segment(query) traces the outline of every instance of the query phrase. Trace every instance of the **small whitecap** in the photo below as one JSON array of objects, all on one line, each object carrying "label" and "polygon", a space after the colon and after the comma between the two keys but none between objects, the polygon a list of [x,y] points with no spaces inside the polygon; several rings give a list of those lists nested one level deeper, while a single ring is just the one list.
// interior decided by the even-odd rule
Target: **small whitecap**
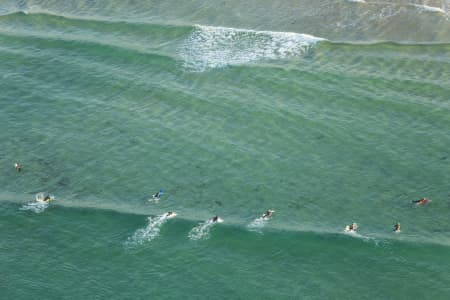
[{"label": "small whitecap", "polygon": [[140,245],[146,242],[149,242],[156,238],[160,233],[160,228],[169,218],[166,212],[165,214],[157,216],[152,217],[148,217],[148,224],[146,227],[138,229],[131,237],[129,237],[125,244],[128,246]]}]

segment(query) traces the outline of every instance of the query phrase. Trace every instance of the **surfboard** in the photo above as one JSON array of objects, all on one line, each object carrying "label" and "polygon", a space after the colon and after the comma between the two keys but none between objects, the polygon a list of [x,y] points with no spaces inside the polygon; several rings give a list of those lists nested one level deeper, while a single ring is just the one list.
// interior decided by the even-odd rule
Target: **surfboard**
[{"label": "surfboard", "polygon": [[356,233],[356,229],[350,229],[350,225],[346,225],[345,229],[344,227],[344,231],[345,233],[349,233],[351,234]]},{"label": "surfboard", "polygon": [[[260,218],[263,220],[267,220],[271,218],[272,216],[273,215],[267,216],[266,217],[265,212]],[[269,212],[273,213],[276,211],[274,210],[268,210]]]},{"label": "surfboard", "polygon": [[48,203],[54,200],[55,199],[53,195],[49,195],[50,199],[46,200],[45,199],[44,201],[45,197],[44,193],[38,193],[35,197],[36,202],[43,203]]},{"label": "surfboard", "polygon": [[160,199],[160,197],[156,197],[156,194],[152,195],[152,198],[151,198],[147,201],[152,202],[158,202]]},{"label": "surfboard", "polygon": [[216,221],[213,221],[213,218],[209,219],[208,222],[209,223],[222,223],[225,221],[219,217]]},{"label": "surfboard", "polygon": [[416,202],[416,205],[424,205],[429,203],[431,201],[428,199],[424,199],[419,202]]},{"label": "surfboard", "polygon": [[173,212],[169,217],[168,213],[165,214],[165,217],[169,219],[174,217],[177,216],[177,213]]}]

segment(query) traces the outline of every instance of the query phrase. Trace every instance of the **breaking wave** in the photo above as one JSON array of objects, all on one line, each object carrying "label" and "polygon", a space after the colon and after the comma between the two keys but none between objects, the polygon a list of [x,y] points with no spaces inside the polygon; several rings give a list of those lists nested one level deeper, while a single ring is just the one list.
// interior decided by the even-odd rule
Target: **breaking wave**
[{"label": "breaking wave", "polygon": [[284,58],[303,55],[316,43],[325,39],[311,35],[288,32],[259,31],[221,27],[196,25],[193,31],[180,48],[180,56],[184,61],[187,68],[200,71],[232,65],[240,65],[249,63],[260,60],[284,59]]}]

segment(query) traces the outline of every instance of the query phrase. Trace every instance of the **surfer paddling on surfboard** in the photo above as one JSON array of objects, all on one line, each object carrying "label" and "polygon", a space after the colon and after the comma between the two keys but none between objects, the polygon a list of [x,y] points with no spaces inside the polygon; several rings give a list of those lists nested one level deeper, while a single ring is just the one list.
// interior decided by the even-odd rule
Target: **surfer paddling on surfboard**
[{"label": "surfer paddling on surfboard", "polygon": [[357,223],[353,223],[350,225],[346,225],[345,230],[345,232],[354,233],[355,233],[358,227]]},{"label": "surfer paddling on surfboard", "polygon": [[411,201],[417,205],[423,205],[428,203],[429,201],[429,199],[427,198],[422,198],[418,200],[415,200]]},{"label": "surfer paddling on surfboard", "polygon": [[221,223],[224,221],[217,215],[215,216],[208,221],[211,223]]},{"label": "surfer paddling on surfboard", "polygon": [[166,213],[165,216],[167,218],[172,218],[176,216],[177,214],[172,211],[170,211]]},{"label": "surfer paddling on surfboard", "polygon": [[273,214],[273,212],[276,212],[273,210],[268,210],[260,217],[265,220],[266,219],[270,218]]},{"label": "surfer paddling on surfboard", "polygon": [[52,195],[48,194],[45,195],[44,193],[40,193],[36,195],[36,200],[37,202],[41,202],[41,203],[43,202],[48,203],[53,200],[54,200],[54,197]]},{"label": "surfer paddling on surfboard", "polygon": [[153,200],[159,200],[162,195],[164,194],[162,189],[160,189],[159,192],[158,192],[153,195],[152,196]]}]

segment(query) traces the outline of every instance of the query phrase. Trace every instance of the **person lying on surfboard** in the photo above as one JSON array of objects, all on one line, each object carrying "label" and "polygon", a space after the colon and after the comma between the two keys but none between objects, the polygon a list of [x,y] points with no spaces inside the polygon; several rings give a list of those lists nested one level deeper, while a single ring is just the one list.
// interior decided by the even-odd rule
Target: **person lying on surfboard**
[{"label": "person lying on surfboard", "polygon": [[345,230],[347,232],[356,232],[356,231],[358,227],[357,223],[353,223],[350,225],[346,225]]},{"label": "person lying on surfboard", "polygon": [[35,200],[48,203],[53,200],[52,196],[49,194],[48,193],[45,197],[42,195],[43,198],[38,198]]},{"label": "person lying on surfboard", "polygon": [[220,223],[224,221],[217,215],[215,216],[209,220],[209,222],[213,223],[217,223],[215,222]]},{"label": "person lying on surfboard", "polygon": [[429,200],[428,198],[422,198],[418,200],[413,200],[412,202],[418,205],[426,204],[430,201]]},{"label": "person lying on surfboard", "polygon": [[268,210],[260,217],[263,219],[265,219],[271,217],[273,214],[274,210]]},{"label": "person lying on surfboard", "polygon": [[153,199],[158,199],[163,195],[163,191],[161,188],[160,191],[153,195],[152,194]]}]

